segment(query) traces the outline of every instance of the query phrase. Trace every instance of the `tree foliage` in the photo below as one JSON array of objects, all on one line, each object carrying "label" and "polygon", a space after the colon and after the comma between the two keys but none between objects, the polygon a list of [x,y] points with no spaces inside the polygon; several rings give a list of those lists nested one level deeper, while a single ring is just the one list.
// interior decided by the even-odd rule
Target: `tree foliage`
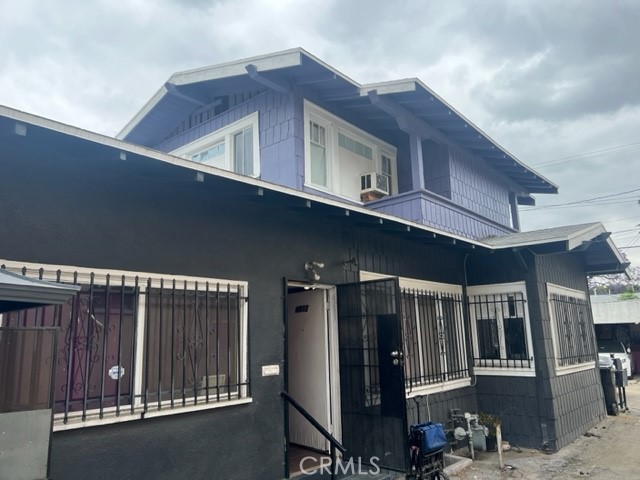
[{"label": "tree foliage", "polygon": [[629,277],[624,274],[608,275],[593,277],[589,278],[589,289],[591,294],[621,294],[627,292],[640,292],[640,267],[635,266],[628,269]]}]

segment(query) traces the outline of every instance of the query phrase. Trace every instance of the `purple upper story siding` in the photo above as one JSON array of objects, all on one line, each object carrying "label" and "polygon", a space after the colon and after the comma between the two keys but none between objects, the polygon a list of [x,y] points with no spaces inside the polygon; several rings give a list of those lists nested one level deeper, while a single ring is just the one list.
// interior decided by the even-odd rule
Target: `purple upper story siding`
[{"label": "purple upper story siding", "polygon": [[[154,147],[164,152],[170,152],[237,121],[254,112],[259,112],[260,179],[298,189],[302,186],[299,179],[303,177],[303,163],[292,161],[296,156],[294,152],[300,151],[298,137],[293,134],[300,126],[296,126],[296,119],[294,118],[293,95],[284,95],[270,90],[266,90],[244,99],[223,112],[210,118],[202,113],[212,110],[212,107],[203,107],[193,112],[181,125],[188,125],[189,128],[178,128],[171,137]],[[304,144],[302,140],[301,156],[304,156]]]},{"label": "purple upper story siding", "polygon": [[[398,131],[393,142],[387,135],[384,140],[397,146],[398,180],[401,194],[368,204],[367,207],[471,238],[481,238],[513,231],[510,227],[509,190],[506,182],[491,169],[472,155],[456,149],[424,142],[425,184],[427,191],[407,194],[411,187],[410,151],[406,134]],[[254,112],[259,112],[260,178],[273,183],[330,197],[331,194],[304,187],[304,113],[303,100],[306,98],[338,116],[377,136],[381,136],[361,122],[322,102],[311,88],[295,88],[293,94],[285,95],[269,90],[251,93],[230,104],[229,110],[212,116],[214,106],[208,106],[197,109],[176,128],[173,135],[155,147],[163,152],[170,152],[228,125]]]},{"label": "purple upper story siding", "polygon": [[427,191],[415,192],[404,193],[368,203],[367,208],[400,217],[465,237],[475,239],[480,239],[490,236],[502,235],[513,232],[514,230],[483,217],[472,211],[454,204],[453,202],[443,197]]},{"label": "purple upper story siding", "polygon": [[496,172],[486,165],[479,159],[456,149],[450,149],[451,199],[455,204],[475,212],[501,225],[511,227],[509,195],[509,189],[507,184]]}]

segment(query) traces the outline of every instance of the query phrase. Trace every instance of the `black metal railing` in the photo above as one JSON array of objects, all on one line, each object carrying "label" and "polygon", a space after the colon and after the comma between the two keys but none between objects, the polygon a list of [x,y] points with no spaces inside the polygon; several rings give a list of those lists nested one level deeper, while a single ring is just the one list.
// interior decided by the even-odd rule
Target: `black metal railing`
[{"label": "black metal railing", "polygon": [[346,448],[332,435],[297,401],[286,391],[282,391],[281,396],[301,414],[306,420],[310,422],[313,427],[330,443],[331,473],[331,478],[332,480],[336,478],[336,450],[339,450],[342,454],[346,454]]},{"label": "black metal railing", "polygon": [[38,278],[60,282],[64,280],[82,286],[81,290],[65,304],[4,313],[4,325],[10,327],[59,327],[55,376],[55,413],[62,413],[64,423],[76,415],[85,420],[88,415],[116,416],[220,402],[250,397],[244,313],[248,300],[241,285],[157,278],[133,277],[55,272],[47,274],[40,268]]}]

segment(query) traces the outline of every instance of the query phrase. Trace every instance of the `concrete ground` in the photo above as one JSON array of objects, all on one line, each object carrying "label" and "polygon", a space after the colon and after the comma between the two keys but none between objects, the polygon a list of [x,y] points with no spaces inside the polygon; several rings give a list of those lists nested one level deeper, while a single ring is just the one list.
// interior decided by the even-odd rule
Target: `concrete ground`
[{"label": "concrete ground", "polygon": [[454,475],[450,475],[450,479],[479,480],[510,479],[553,480],[586,479],[601,480],[624,479],[640,479],[640,375],[631,380],[626,390],[629,411],[615,416],[609,416],[598,425],[559,452],[551,454],[546,454],[536,450],[524,449],[520,452],[515,449],[504,453],[504,461],[507,467],[503,470],[499,469],[497,453],[480,452],[475,461],[468,467]]}]

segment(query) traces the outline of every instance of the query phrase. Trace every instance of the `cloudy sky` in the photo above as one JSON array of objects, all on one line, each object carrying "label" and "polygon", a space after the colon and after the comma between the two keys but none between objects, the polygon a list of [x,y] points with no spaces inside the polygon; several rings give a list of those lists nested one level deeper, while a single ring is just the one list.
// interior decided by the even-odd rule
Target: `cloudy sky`
[{"label": "cloudy sky", "polygon": [[603,221],[619,247],[638,247],[624,250],[637,266],[640,262],[640,47],[640,1],[555,1],[315,0],[121,0],[117,2],[102,0],[0,0],[0,104],[114,136],[174,72],[300,46],[360,83],[417,76],[514,155],[560,186],[560,195],[538,195],[538,207],[522,209],[523,230],[566,224]]}]

